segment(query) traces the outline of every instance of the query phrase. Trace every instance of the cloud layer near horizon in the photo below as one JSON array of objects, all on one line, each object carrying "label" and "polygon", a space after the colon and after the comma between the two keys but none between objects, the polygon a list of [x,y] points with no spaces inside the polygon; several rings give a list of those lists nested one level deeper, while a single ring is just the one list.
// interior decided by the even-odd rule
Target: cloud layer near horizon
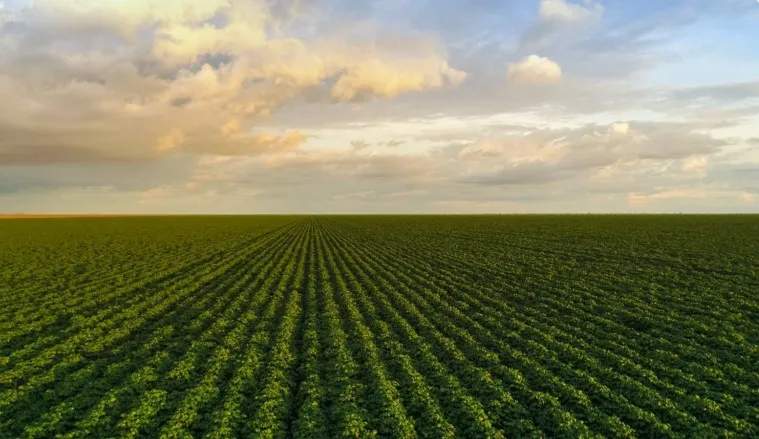
[{"label": "cloud layer near horizon", "polygon": [[[421,2],[254,0],[114,0],[86,3],[69,0],[38,0],[0,9],[0,201],[3,211],[165,212],[234,212],[699,211],[756,211],[759,191],[759,155],[755,153],[759,108],[759,63],[748,58],[752,34],[732,42],[729,57],[717,42],[705,47],[701,34],[719,34],[721,26],[756,26],[758,9],[732,0],[716,13],[697,0],[643,2],[635,11],[616,1],[541,0],[512,6],[488,1],[477,7],[453,0]],[[694,75],[694,65],[716,66],[713,74]]]}]

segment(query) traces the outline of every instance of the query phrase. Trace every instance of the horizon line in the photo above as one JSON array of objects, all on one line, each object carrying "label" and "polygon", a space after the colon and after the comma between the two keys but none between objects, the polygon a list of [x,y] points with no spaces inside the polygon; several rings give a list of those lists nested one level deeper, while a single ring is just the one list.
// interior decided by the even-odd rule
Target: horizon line
[{"label": "horizon line", "polygon": [[0,219],[19,219],[94,218],[145,217],[187,217],[214,216],[218,217],[241,216],[758,216],[759,212],[507,212],[453,213],[440,212],[434,213],[414,213],[406,212],[404,213],[0,213]]}]

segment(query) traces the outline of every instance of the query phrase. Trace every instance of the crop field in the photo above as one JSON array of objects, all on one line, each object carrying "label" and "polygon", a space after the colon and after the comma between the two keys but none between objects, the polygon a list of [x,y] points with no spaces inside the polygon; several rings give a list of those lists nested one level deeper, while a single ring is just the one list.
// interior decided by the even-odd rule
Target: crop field
[{"label": "crop field", "polygon": [[341,438],[700,437],[759,438],[759,216],[278,216],[9,219],[0,221],[0,437]]}]

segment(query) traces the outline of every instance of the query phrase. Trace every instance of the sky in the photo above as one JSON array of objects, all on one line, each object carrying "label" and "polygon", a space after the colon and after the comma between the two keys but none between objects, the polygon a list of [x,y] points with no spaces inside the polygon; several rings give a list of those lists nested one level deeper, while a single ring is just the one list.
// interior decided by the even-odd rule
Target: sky
[{"label": "sky", "polygon": [[753,0],[101,0],[0,0],[0,213],[508,213],[759,212],[759,1]]}]

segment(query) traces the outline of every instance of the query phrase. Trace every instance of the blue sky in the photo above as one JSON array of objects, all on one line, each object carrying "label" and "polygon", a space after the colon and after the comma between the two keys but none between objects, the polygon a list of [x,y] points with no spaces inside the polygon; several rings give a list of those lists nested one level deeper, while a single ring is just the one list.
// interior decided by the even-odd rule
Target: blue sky
[{"label": "blue sky", "polygon": [[0,6],[0,213],[266,213],[671,212],[759,212],[759,2],[752,0],[527,0],[523,1],[407,0],[106,0],[94,3],[69,0],[5,0]]}]

